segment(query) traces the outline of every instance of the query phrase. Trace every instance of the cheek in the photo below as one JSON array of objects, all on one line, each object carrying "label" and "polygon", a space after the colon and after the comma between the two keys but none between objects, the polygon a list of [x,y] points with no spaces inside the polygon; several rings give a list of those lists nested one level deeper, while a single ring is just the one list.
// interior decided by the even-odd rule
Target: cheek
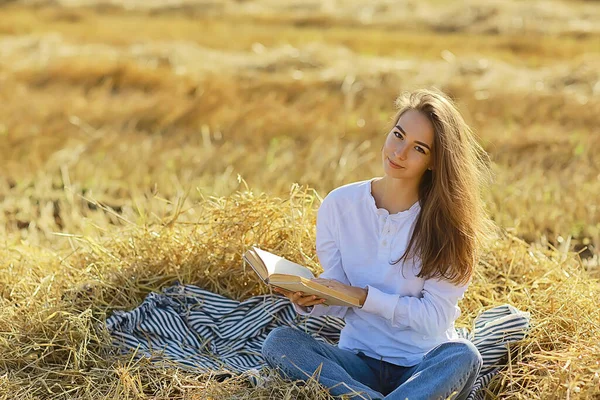
[{"label": "cheek", "polygon": [[429,158],[427,157],[422,156],[424,155],[414,153],[413,155],[414,165],[419,169],[426,170],[428,166]]},{"label": "cheek", "polygon": [[430,167],[431,163],[431,159],[428,157],[424,157],[422,161],[421,162],[422,170],[425,171]]},{"label": "cheek", "polygon": [[391,139],[389,135],[388,135],[382,146],[382,153],[385,152],[389,151],[391,146]]}]

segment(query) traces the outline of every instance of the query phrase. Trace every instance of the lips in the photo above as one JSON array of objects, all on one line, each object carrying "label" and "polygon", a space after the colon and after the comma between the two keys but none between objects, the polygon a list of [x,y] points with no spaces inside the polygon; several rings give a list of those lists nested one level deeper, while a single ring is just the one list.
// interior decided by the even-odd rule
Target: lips
[{"label": "lips", "polygon": [[401,166],[397,164],[396,164],[389,159],[389,156],[387,159],[391,167],[398,169],[400,169],[405,168]]}]

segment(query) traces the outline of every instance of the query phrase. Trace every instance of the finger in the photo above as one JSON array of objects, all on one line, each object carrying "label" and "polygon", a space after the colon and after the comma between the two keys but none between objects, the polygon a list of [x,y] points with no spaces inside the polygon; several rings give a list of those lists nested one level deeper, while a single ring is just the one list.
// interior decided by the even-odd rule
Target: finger
[{"label": "finger", "polygon": [[295,293],[291,293],[290,297],[289,297],[292,302],[300,304],[297,302],[301,301],[304,296],[304,293],[302,292],[293,292]]},{"label": "finger", "polygon": [[283,294],[292,302],[295,302],[297,300],[294,292],[289,291]]},{"label": "finger", "polygon": [[308,295],[310,296],[305,296],[298,300],[298,304],[304,306],[311,306],[317,304],[322,304],[322,300],[325,300],[313,295]]},{"label": "finger", "polygon": [[316,299],[312,299],[306,303],[305,302],[305,306],[312,306],[320,304],[324,304],[326,300],[327,299],[318,298],[314,298]]},{"label": "finger", "polygon": [[307,296],[302,293],[298,294],[294,294],[294,302],[298,304],[299,305],[303,306],[312,299],[312,296],[309,295]]}]

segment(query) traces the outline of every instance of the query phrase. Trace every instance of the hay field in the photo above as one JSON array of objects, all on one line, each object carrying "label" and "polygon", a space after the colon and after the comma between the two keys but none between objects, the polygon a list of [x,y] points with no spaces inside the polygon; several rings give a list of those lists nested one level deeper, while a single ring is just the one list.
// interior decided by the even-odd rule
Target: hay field
[{"label": "hay field", "polygon": [[393,111],[393,101],[400,90],[437,86],[453,96],[493,160],[494,182],[485,195],[490,215],[504,233],[486,248],[472,285],[461,305],[460,326],[467,326],[481,309],[508,302],[533,315],[531,336],[514,349],[508,367],[490,384],[489,399],[600,399],[600,2],[567,0],[461,2],[360,0],[142,1],[60,0],[52,1],[0,1],[0,281],[0,399],[240,399],[271,398],[328,399],[315,383],[302,387],[274,378],[265,387],[253,388],[236,379],[219,382],[210,374],[200,376],[118,356],[98,324],[115,310],[132,309],[149,293],[180,280],[238,299],[266,292],[251,274],[242,270],[241,252],[256,243],[319,270],[314,250],[314,220],[320,199],[336,186],[382,174],[378,153]]}]

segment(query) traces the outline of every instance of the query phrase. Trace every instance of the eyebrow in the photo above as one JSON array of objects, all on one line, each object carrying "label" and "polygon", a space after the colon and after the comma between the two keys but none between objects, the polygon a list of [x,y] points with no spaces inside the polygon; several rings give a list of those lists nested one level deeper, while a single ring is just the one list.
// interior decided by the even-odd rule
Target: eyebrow
[{"label": "eyebrow", "polygon": [[[430,146],[425,143],[419,141],[415,141],[415,143],[419,144],[426,148],[430,151],[432,151],[431,150]],[[404,135],[407,135],[403,128],[402,128],[399,124],[394,127],[398,128]]]}]

